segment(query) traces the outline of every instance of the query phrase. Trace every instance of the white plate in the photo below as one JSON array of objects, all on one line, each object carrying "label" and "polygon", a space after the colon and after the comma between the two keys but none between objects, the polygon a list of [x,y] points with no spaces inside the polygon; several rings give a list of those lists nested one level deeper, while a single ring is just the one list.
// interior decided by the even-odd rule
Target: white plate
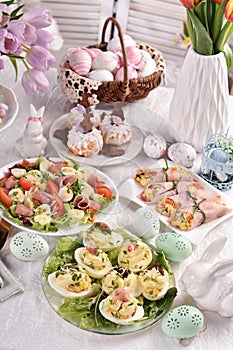
[{"label": "white plate", "polygon": [[[191,243],[195,244],[199,244],[209,231],[232,216],[233,216],[233,201],[229,197],[225,195],[217,189],[209,184],[196,174],[192,173],[192,174],[197,181],[210,193],[220,196],[220,200],[225,203],[227,207],[232,209],[231,212],[221,217],[211,221],[207,223],[202,224],[194,229],[187,231],[183,231],[170,225],[166,216],[160,215],[160,221],[172,231],[177,232],[189,239]],[[122,183],[118,190],[120,197],[126,198],[142,207],[148,206],[155,210],[156,205],[153,203],[148,203],[140,200],[139,196],[143,191],[143,187],[138,184],[133,178],[131,178]]]},{"label": "white plate", "polygon": [[[116,204],[119,198],[118,191],[113,181],[105,174],[99,170],[89,166],[82,166],[79,168],[91,169],[94,173],[98,174],[99,178],[111,189],[115,199],[113,202],[99,213],[98,212],[96,221],[105,221],[109,216],[113,214],[115,210]],[[12,221],[4,214],[4,210],[0,208],[0,215],[2,211],[3,218],[13,226],[22,230],[30,232],[34,232],[42,235],[49,236],[73,235],[74,235],[87,228],[90,227],[90,224],[74,225],[76,226],[58,228],[58,231],[54,232],[48,232],[33,230],[30,228],[16,223]],[[8,169],[12,167],[16,164],[22,162],[22,160],[18,160],[11,163],[5,166],[0,169],[0,179],[10,170]],[[58,161],[61,159],[55,158],[46,158],[52,161]],[[27,160],[31,162],[35,162],[37,158],[32,158]]]},{"label": "white plate", "polygon": [[50,140],[57,153],[78,163],[87,164],[93,166],[106,166],[120,164],[132,159],[139,153],[142,147],[143,143],[143,135],[139,128],[135,126],[131,125],[133,135],[131,141],[125,145],[119,146],[120,149],[124,149],[125,152],[124,155],[116,157],[108,157],[104,155],[100,154],[92,157],[84,157],[78,156],[73,153],[69,151],[68,147],[62,141],[62,140],[54,136],[55,130],[64,130],[67,126],[67,119],[69,114],[65,114],[60,117],[54,121],[50,128],[49,135]]},{"label": "white plate", "polygon": [[9,109],[8,110],[3,118],[3,121],[1,125],[0,126],[0,132],[4,130],[10,126],[12,124],[16,117],[18,113],[19,108],[17,100],[14,92],[10,89],[1,85],[0,86],[0,103],[3,103],[7,105]]}]

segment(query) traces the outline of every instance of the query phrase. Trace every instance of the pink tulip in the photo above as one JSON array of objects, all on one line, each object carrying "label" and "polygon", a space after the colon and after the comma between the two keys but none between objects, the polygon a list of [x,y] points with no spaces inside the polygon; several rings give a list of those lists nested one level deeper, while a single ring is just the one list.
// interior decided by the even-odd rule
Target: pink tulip
[{"label": "pink tulip", "polygon": [[226,19],[232,22],[233,24],[233,0],[229,0],[226,5],[225,12]]},{"label": "pink tulip", "polygon": [[8,15],[10,12],[11,11],[9,7],[4,4],[0,4],[0,27],[4,27],[8,22],[9,24],[10,18],[10,16]]},{"label": "pink tulip", "polygon": [[24,20],[38,29],[44,28],[50,26],[51,24],[51,20],[50,13],[48,9],[40,8],[35,8],[25,13],[22,17],[23,21]]},{"label": "pink tulip", "polygon": [[44,72],[48,70],[56,61],[55,57],[46,49],[40,46],[35,45],[34,47],[33,45],[27,53],[26,58],[29,64],[34,68],[35,68],[40,71]]},{"label": "pink tulip", "polygon": [[36,33],[37,37],[36,41],[32,43],[35,45],[38,45],[43,47],[47,49],[48,49],[49,45],[49,43],[53,41],[54,37],[53,36],[49,31],[42,29],[38,29]]},{"label": "pink tulip", "polygon": [[22,84],[25,90],[25,91],[28,95],[32,95],[35,93],[40,93],[45,91],[48,90],[49,86],[49,82],[45,75],[40,71],[39,71],[36,69],[31,69],[24,72],[22,78]]},{"label": "pink tulip", "polygon": [[36,29],[35,27],[22,20],[13,20],[9,23],[8,27],[8,31],[12,33],[19,41],[21,43],[29,45],[36,41],[37,40],[37,36]]},{"label": "pink tulip", "polygon": [[0,52],[3,53],[7,54],[9,53],[14,54],[17,52],[21,51],[22,50],[18,48],[20,48],[18,39],[11,33],[6,30],[1,28],[0,31]]},{"label": "pink tulip", "polygon": [[[192,8],[193,4],[193,0],[180,0],[180,1],[186,8],[190,7],[188,8]],[[194,6],[197,6],[201,0],[194,0]]]}]

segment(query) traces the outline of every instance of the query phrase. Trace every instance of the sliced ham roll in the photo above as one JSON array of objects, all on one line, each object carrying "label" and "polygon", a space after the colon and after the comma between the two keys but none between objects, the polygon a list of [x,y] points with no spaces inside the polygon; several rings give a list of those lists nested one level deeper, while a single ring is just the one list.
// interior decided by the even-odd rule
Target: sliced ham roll
[{"label": "sliced ham roll", "polygon": [[40,190],[35,186],[31,187],[33,188],[30,188],[29,192],[31,196],[32,200],[40,204],[47,204],[51,202],[53,198],[53,197],[49,195],[50,194],[44,192]]},{"label": "sliced ham roll", "polygon": [[83,195],[79,194],[81,195],[77,195],[74,199],[73,203],[74,207],[82,210],[87,210],[89,207],[89,200],[87,196]]},{"label": "sliced ham roll", "polygon": [[56,193],[53,194],[54,198],[53,202],[51,206],[52,212],[52,217],[57,218],[62,217],[64,215],[65,211],[64,203],[61,197]]},{"label": "sliced ham roll", "polygon": [[195,206],[190,206],[190,207],[174,211],[168,220],[172,226],[173,226],[185,231],[190,230],[204,223],[206,223],[216,219],[227,214],[231,212],[231,209],[225,206],[225,204],[218,201],[212,202],[205,200],[199,204],[199,209]]},{"label": "sliced ham roll", "polygon": [[194,182],[184,181],[177,182],[173,181],[175,182],[152,183],[147,186],[143,192],[140,197],[143,201],[153,203],[157,203],[163,199],[164,198],[170,197],[186,191],[189,189],[189,191],[193,191],[197,189],[202,189],[202,187],[198,182]]},{"label": "sliced ham roll", "polygon": [[11,176],[9,176],[6,180],[4,184],[4,186],[8,191],[14,188],[18,181],[12,174]]},{"label": "sliced ham roll", "polygon": [[195,181],[192,175],[188,170],[178,167],[171,167],[169,168],[142,169],[138,170],[135,176],[135,180],[142,186],[145,187],[150,184],[153,183],[169,182],[176,181]]},{"label": "sliced ham roll", "polygon": [[199,202],[204,199],[208,200],[209,201],[216,201],[220,199],[220,196],[213,195],[209,193],[208,194],[205,190],[195,189],[193,190],[189,189],[189,192],[185,191],[180,193],[173,196],[167,196],[161,199],[157,204],[157,211],[166,216],[171,216],[174,210],[178,209],[182,209],[195,205],[194,201],[191,197],[195,198],[197,202]]},{"label": "sliced ham roll", "polygon": [[33,210],[29,208],[23,204],[19,202],[18,202],[16,207],[15,209],[15,213],[20,216],[27,217],[29,217],[33,215]]}]

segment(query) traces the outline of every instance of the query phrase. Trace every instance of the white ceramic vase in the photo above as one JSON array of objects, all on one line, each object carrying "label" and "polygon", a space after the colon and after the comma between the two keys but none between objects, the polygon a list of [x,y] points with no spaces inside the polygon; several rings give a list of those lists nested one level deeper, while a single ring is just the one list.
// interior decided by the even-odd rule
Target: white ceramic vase
[{"label": "white ceramic vase", "polygon": [[228,111],[229,90],[228,89],[228,76],[226,62],[223,52],[210,56],[206,56],[196,53],[193,49],[189,49],[182,66],[181,70],[170,107],[169,116],[169,120],[176,130],[178,135],[177,142],[185,142],[190,144],[195,148],[197,152],[201,152],[203,146],[211,135],[221,132],[226,132],[230,122],[230,117]]}]

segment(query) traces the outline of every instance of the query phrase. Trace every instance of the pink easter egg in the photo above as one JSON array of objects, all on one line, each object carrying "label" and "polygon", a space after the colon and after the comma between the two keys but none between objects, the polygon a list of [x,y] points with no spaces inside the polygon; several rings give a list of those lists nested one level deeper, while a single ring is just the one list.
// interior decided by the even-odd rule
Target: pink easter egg
[{"label": "pink easter egg", "polygon": [[4,108],[0,108],[0,118],[3,118],[6,114],[6,110]]},{"label": "pink easter egg", "polygon": [[99,50],[101,49],[95,48],[84,48],[84,50],[86,50],[92,59],[92,60],[103,51]]},{"label": "pink easter egg", "polygon": [[[128,66],[128,78],[130,79],[137,78],[137,72],[133,66]],[[121,67],[117,72],[115,76],[115,80],[122,80],[123,82],[124,78],[124,67]]]},{"label": "pink easter egg", "polygon": [[92,69],[94,70],[99,69],[103,69],[108,70],[111,72],[115,70],[117,68],[119,60],[118,56],[115,53],[111,52],[102,52],[94,58],[92,64]]},{"label": "pink easter egg", "polygon": [[127,47],[126,48],[126,54],[128,62],[133,65],[138,65],[142,59],[142,56],[140,51],[137,47],[133,46],[129,46]]},{"label": "pink easter egg", "polygon": [[86,76],[90,70],[91,68],[92,60],[90,56],[85,50],[81,49],[71,53],[69,56],[69,62],[70,66],[74,72],[75,71],[78,74],[82,76]]},{"label": "pink easter egg", "polygon": [[[109,41],[109,42],[107,46],[107,50],[110,51],[114,52],[121,51],[121,45],[119,37],[118,36],[113,38]],[[131,46],[135,46],[136,44],[134,40],[133,40],[131,36],[124,34],[123,37],[123,39],[125,47]]]}]

